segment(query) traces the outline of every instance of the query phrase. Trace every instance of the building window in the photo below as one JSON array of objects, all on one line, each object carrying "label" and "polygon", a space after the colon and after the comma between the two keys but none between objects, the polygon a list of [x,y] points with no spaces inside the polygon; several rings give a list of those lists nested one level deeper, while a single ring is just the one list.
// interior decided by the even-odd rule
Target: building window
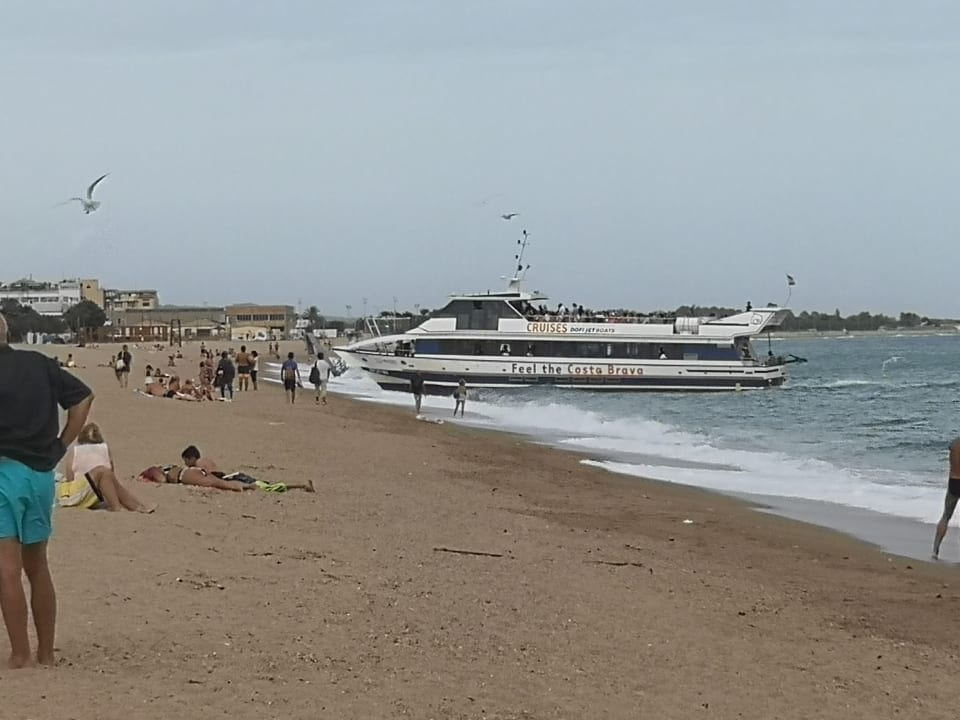
[{"label": "building window", "polygon": [[269,316],[269,320],[274,321],[280,321],[282,322],[286,320],[286,316],[283,314],[272,314]]},{"label": "building window", "polygon": [[237,315],[235,318],[237,322],[250,322],[252,318],[251,315],[246,314],[244,315]]}]

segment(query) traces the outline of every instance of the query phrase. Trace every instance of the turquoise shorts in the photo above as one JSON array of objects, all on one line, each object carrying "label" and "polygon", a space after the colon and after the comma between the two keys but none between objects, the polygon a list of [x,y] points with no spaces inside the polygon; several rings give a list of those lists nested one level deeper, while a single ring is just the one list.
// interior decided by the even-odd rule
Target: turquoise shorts
[{"label": "turquoise shorts", "polygon": [[55,499],[55,474],[53,470],[43,472],[34,470],[14,460],[0,457],[0,539],[14,538],[25,545],[47,541],[52,533],[52,512]]}]

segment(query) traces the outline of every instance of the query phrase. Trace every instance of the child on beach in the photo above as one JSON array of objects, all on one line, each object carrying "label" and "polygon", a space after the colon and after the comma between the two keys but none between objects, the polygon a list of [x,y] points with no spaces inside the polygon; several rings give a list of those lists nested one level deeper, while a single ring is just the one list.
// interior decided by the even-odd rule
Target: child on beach
[{"label": "child on beach", "polygon": [[455,403],[454,417],[456,417],[458,409],[460,412],[460,416],[463,417],[467,395],[467,389],[465,384],[465,380],[461,378],[457,387],[454,392]]}]

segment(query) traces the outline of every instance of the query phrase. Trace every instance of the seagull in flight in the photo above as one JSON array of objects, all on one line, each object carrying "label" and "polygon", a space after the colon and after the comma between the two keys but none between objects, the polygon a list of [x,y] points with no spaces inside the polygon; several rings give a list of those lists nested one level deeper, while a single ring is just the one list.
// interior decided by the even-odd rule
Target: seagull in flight
[{"label": "seagull in flight", "polygon": [[64,205],[74,201],[79,201],[85,214],[89,214],[95,211],[100,207],[101,202],[93,200],[93,192],[97,185],[105,178],[109,175],[109,172],[96,179],[88,188],[86,194],[86,198],[78,197],[71,198],[60,205]]},{"label": "seagull in flight", "polygon": [[506,213],[501,215],[501,218],[506,221],[510,221],[511,220],[515,217],[519,215],[519,213],[515,212],[511,212],[513,213]]}]

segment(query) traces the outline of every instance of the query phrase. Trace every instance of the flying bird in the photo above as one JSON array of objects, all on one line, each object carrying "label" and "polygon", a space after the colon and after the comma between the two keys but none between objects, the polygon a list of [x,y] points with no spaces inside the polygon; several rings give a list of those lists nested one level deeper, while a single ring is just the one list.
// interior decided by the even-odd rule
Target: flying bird
[{"label": "flying bird", "polygon": [[519,213],[515,212],[511,212],[513,213],[506,213],[501,215],[501,218],[506,221],[508,221],[519,215]]},{"label": "flying bird", "polygon": [[86,194],[86,198],[78,197],[74,197],[69,199],[60,205],[65,205],[74,201],[79,201],[85,214],[89,214],[97,210],[101,204],[99,201],[93,200],[93,192],[97,185],[105,178],[109,175],[109,172],[96,179],[88,188]]}]

